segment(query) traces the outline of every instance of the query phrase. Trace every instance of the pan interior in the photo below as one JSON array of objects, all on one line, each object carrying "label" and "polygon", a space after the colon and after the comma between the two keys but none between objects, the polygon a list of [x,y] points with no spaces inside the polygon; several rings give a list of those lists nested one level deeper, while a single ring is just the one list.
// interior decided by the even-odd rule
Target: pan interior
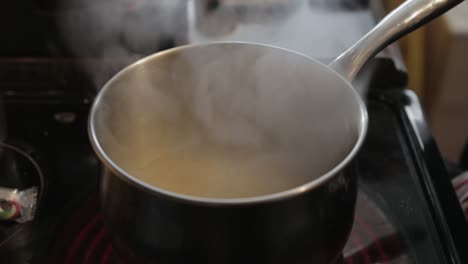
[{"label": "pan interior", "polygon": [[356,145],[364,128],[364,111],[359,98],[350,85],[329,68],[309,58],[286,50],[265,46],[241,43],[218,43],[178,48],[149,57],[131,66],[120,73],[104,87],[94,106],[91,122],[91,132],[104,157],[132,180],[146,184],[160,190],[197,197],[226,199],[255,197],[279,193],[302,186],[322,176],[340,164],[351,152]]}]

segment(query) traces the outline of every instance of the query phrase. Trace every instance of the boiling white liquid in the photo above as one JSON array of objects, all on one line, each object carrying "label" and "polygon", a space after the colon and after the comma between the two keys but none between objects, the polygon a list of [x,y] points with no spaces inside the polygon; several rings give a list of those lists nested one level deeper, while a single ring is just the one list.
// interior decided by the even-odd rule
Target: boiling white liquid
[{"label": "boiling white liquid", "polygon": [[233,198],[250,197],[270,194],[286,190],[300,185],[320,175],[311,160],[312,154],[305,149],[298,149],[288,148],[272,139],[249,144],[232,142],[227,143],[213,139],[209,130],[188,119],[175,122],[150,122],[142,125],[138,131],[133,130],[134,135],[128,135],[129,141],[124,151],[114,157],[115,162],[133,176],[146,183],[163,189],[181,194],[203,197],[220,198]]}]

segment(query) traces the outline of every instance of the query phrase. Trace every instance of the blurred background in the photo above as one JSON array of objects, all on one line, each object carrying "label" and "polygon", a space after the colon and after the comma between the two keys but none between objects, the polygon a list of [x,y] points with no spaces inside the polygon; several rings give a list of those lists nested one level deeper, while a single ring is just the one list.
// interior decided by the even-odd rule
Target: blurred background
[{"label": "blurred background", "polygon": [[[436,140],[443,155],[449,160],[458,160],[462,154],[462,150],[468,138],[468,17],[468,2],[464,2],[459,6],[428,25],[414,32],[403,39],[399,43],[409,74],[409,87],[417,93],[422,103]],[[405,0],[386,0],[385,3],[387,11],[391,10]]]}]

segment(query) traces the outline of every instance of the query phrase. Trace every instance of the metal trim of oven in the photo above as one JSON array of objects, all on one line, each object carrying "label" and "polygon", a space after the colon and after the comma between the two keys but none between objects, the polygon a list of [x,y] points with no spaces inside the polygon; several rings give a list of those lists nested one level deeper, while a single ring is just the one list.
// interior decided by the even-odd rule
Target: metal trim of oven
[{"label": "metal trim of oven", "polygon": [[412,145],[412,150],[416,153],[412,153],[416,168],[420,170],[423,177],[421,181],[425,186],[426,193],[425,194],[426,198],[431,201],[431,214],[436,225],[437,231],[447,258],[453,263],[468,263],[468,245],[465,240],[468,236],[468,226],[452,185],[442,158],[439,151],[436,143],[433,138],[416,94],[408,89],[399,92],[403,100],[398,100],[404,104],[396,107],[402,111],[401,115],[401,121],[406,131],[408,143]]}]

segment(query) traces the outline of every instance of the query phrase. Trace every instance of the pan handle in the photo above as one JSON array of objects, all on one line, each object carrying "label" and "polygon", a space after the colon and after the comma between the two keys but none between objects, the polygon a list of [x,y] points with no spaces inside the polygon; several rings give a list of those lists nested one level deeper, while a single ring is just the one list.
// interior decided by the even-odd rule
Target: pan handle
[{"label": "pan handle", "polygon": [[332,68],[348,80],[352,81],[360,70],[369,60],[386,47],[395,41],[418,28],[449,10],[464,0],[407,0],[384,18],[368,33],[356,43],[337,58],[329,65]]}]

